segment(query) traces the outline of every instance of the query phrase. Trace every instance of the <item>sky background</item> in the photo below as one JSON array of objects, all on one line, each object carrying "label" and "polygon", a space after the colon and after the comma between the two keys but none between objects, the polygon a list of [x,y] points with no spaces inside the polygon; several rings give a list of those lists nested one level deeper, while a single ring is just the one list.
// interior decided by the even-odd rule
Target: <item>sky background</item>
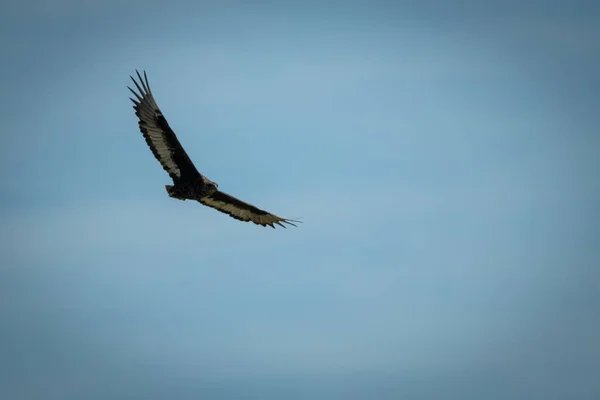
[{"label": "sky background", "polygon": [[[0,399],[122,399],[600,399],[600,4],[590,1],[498,1],[294,2],[90,1],[56,0],[5,3],[0,18],[0,114],[2,118],[0,148]],[[146,70],[157,102],[198,169],[228,193],[281,216],[304,220],[300,228],[274,230],[240,222],[194,202],[170,200],[163,187],[169,180],[140,135],[126,86],[136,68]]]}]

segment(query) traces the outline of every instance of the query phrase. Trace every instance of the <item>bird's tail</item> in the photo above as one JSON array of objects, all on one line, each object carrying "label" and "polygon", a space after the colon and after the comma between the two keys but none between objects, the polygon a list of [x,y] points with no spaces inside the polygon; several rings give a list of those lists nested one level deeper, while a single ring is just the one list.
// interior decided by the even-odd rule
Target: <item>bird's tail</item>
[{"label": "bird's tail", "polygon": [[180,195],[173,185],[166,185],[165,187],[167,192],[170,197],[175,198],[181,200],[185,200],[185,198]]}]

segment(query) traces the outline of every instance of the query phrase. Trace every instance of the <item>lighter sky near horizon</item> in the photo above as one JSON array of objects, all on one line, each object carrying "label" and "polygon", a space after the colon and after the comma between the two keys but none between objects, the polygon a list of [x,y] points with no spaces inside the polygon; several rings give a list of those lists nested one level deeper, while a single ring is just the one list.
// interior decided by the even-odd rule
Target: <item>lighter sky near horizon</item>
[{"label": "lighter sky near horizon", "polygon": [[[600,399],[600,223],[600,110],[600,7],[593,2],[445,2],[444,8],[416,1],[380,2],[282,3],[251,6],[242,2],[26,1],[8,7],[0,18],[2,136],[0,217],[0,398],[7,399],[370,399]],[[170,199],[163,186],[171,183],[140,135],[127,88],[136,69],[146,71],[156,100],[198,170],[230,194],[283,217],[303,219],[299,228],[273,229],[242,223],[197,203]]]}]

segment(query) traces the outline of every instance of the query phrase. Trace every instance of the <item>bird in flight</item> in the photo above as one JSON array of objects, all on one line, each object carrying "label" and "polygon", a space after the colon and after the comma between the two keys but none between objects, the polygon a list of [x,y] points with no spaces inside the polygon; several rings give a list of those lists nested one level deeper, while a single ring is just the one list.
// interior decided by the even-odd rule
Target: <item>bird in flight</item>
[{"label": "bird in flight", "polygon": [[154,156],[173,180],[173,185],[166,185],[167,192],[170,197],[181,200],[195,200],[205,205],[213,208],[238,220],[246,222],[250,221],[258,225],[275,228],[274,224],[286,228],[285,223],[294,226],[301,221],[283,218],[270,213],[238,199],[218,189],[218,184],[210,180],[198,172],[160,110],[149,87],[147,76],[145,72],[143,80],[141,74],[136,70],[139,82],[130,76],[139,92],[127,87],[134,95],[136,99],[130,98],[134,104],[134,109],[139,121],[140,130]]}]

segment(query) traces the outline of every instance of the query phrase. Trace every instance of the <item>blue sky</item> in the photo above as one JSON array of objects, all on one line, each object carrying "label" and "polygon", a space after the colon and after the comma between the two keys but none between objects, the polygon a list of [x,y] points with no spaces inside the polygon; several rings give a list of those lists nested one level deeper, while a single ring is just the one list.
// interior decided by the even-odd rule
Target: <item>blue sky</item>
[{"label": "blue sky", "polygon": [[[0,16],[2,136],[0,207],[0,397],[4,399],[193,399],[366,399],[591,399],[600,397],[600,228],[600,135],[600,8],[592,2],[448,2],[291,3],[250,5],[236,2],[62,1],[26,1],[7,7]],[[298,229],[276,230],[240,223],[198,203],[170,200],[163,187],[170,181],[142,140],[126,87],[135,69],[146,69],[156,100],[199,170],[231,194],[281,216],[305,221]]]}]

